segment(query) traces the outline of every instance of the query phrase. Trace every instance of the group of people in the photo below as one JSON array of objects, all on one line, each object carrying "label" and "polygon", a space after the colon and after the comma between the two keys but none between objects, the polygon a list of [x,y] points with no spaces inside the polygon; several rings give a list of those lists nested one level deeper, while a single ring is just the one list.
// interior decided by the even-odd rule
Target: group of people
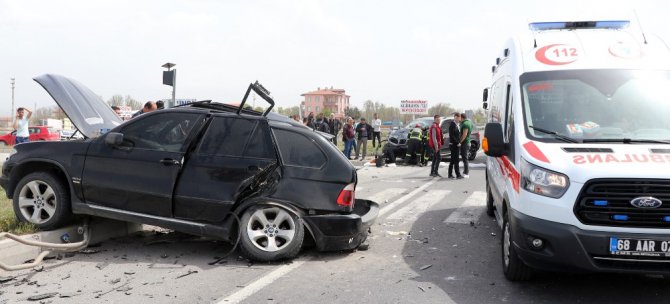
[{"label": "group of people", "polygon": [[[333,135],[333,142],[336,146],[340,137],[344,144],[343,154],[349,159],[351,159],[352,150],[356,153],[353,159],[360,160],[364,160],[367,155],[368,142],[371,138],[373,149],[377,145],[381,145],[381,127],[382,123],[376,112],[371,124],[364,118],[360,118],[357,122],[351,117],[344,118],[343,122],[332,114],[327,119],[322,112],[315,116],[311,111],[308,116],[303,119],[302,123],[313,129]],[[292,119],[299,121],[297,115],[293,115]],[[341,137],[337,136],[342,131]]]},{"label": "group of people", "polygon": [[[470,138],[473,126],[471,121],[468,120],[465,113],[454,113],[453,119],[448,127],[448,135],[450,154],[450,159],[448,171],[448,178],[453,179],[469,178],[469,171],[468,156],[470,145]],[[435,115],[433,124],[430,126],[428,137],[429,145],[433,152],[430,177],[442,177],[438,172],[441,159],[439,151],[444,144],[443,137],[440,125],[441,120],[439,115]],[[459,160],[459,155],[462,160],[464,166],[463,175],[460,171]]]}]

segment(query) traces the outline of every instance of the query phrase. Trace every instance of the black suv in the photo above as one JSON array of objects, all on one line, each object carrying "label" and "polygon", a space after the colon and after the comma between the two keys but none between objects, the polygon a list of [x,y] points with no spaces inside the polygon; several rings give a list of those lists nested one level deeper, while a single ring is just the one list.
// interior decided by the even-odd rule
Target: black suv
[{"label": "black suv", "polygon": [[[243,253],[254,260],[267,261],[297,256],[306,236],[311,236],[319,250],[355,249],[366,239],[368,230],[377,216],[379,208],[376,203],[353,198],[358,175],[353,166],[323,135],[270,111],[274,103],[268,92],[257,83],[250,85],[240,108],[206,101],[145,114],[123,123],[97,95],[77,82],[59,75],[45,75],[34,78],[57,102],[86,139],[60,142],[39,142],[17,145],[14,152],[3,165],[0,183],[14,203],[14,210],[20,220],[32,223],[45,230],[57,228],[67,223],[73,214],[84,214],[155,225],[197,235],[215,237],[234,242],[238,240]],[[242,109],[251,89],[271,104],[265,113]]]}]

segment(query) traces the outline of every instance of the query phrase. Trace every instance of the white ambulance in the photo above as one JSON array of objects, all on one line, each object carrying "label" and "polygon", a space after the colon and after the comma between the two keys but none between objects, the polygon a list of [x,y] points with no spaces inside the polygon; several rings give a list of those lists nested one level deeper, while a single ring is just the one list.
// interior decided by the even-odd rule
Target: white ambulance
[{"label": "white ambulance", "polygon": [[487,213],[496,218],[502,229],[502,258],[505,277],[514,281],[530,279],[533,269],[560,271],[654,273],[670,274],[670,93],[670,48],[656,36],[646,35],[627,21],[531,22],[530,31],[507,41],[493,67],[493,84],[484,91],[484,108],[488,109],[488,120],[482,145],[486,155]]}]

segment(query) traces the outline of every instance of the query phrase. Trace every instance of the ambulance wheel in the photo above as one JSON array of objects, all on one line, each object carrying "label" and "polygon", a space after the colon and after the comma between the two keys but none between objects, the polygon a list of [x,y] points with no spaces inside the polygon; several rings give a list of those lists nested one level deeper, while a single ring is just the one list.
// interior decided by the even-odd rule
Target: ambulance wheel
[{"label": "ambulance wheel", "polygon": [[526,281],[530,279],[532,275],[532,268],[528,266],[518,257],[511,239],[511,229],[509,219],[509,213],[505,212],[503,221],[502,246],[502,265],[504,274],[507,280],[516,282],[519,281]]}]

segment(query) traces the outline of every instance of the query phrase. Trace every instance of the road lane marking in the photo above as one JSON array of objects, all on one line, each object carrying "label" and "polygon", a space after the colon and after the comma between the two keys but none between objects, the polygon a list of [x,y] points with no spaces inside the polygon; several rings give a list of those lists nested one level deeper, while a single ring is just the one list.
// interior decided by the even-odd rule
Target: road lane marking
[{"label": "road lane marking", "polygon": [[382,205],[384,204],[386,200],[390,200],[392,198],[401,194],[406,191],[408,190],[404,188],[389,188],[376,193],[373,193],[367,194],[371,196],[363,196],[360,198],[364,198]]},{"label": "road lane marking", "polygon": [[291,264],[281,266],[250,284],[241,289],[229,296],[216,303],[218,304],[224,304],[239,303],[243,301],[254,294],[272,283],[279,278],[289,273],[302,265],[310,259],[310,258],[298,261],[294,260]]},{"label": "road lane marking", "polygon": [[432,190],[417,199],[411,203],[401,208],[387,217],[387,219],[401,219],[407,215],[405,219],[409,221],[416,220],[422,214],[451,193],[451,190]]},{"label": "road lane marking", "polygon": [[409,193],[405,195],[393,202],[385,206],[379,211],[378,218],[382,217],[382,216],[395,208],[404,202],[418,193],[424,190],[439,180],[438,178],[433,178],[433,179]]},{"label": "road lane marking", "polygon": [[472,221],[476,221],[481,215],[483,211],[481,207],[485,206],[486,202],[486,193],[483,191],[475,191],[453,212],[444,221],[444,223],[454,223],[467,224]]}]

